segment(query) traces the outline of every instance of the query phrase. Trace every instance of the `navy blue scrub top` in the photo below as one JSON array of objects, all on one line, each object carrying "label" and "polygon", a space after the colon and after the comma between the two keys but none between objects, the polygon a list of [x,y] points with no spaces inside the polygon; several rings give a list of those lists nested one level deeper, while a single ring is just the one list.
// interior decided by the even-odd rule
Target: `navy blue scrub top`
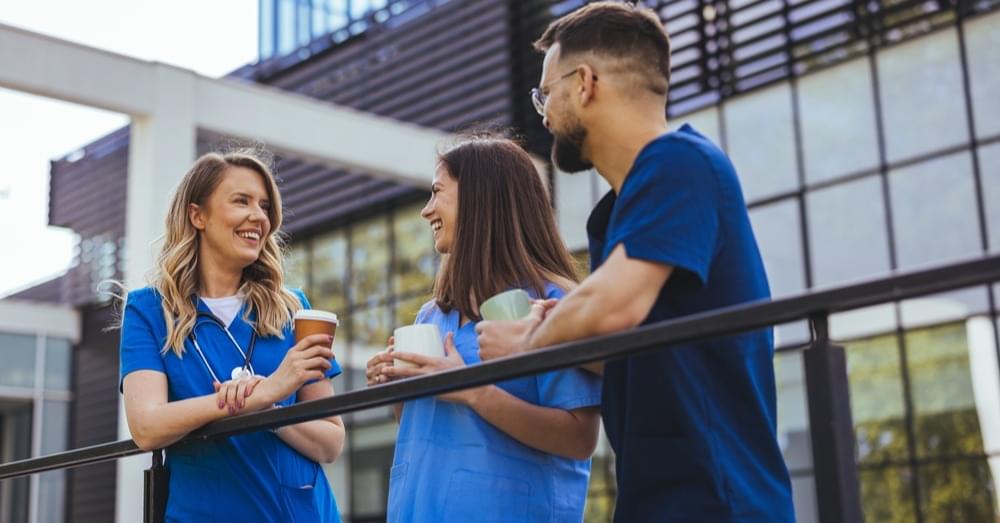
[{"label": "navy blue scrub top", "polygon": [[[183,445],[168,451],[166,462],[170,475],[166,520],[181,522],[204,521],[282,522],[297,521],[340,522],[335,499],[320,465],[302,455],[269,430],[211,441]],[[213,380],[190,340],[186,340],[183,358],[171,351],[161,354],[167,336],[159,292],[149,287],[129,292],[124,312],[120,346],[121,380],[133,371],[150,370],[165,373],[168,381],[168,402],[214,394]],[[232,368],[243,364],[244,358],[218,324],[201,316],[195,325],[196,338],[219,379],[228,380]],[[273,373],[295,341],[291,322],[284,330],[283,339],[275,336],[258,337],[251,362],[256,374],[267,376]],[[245,353],[253,331],[241,311],[228,328]],[[342,371],[336,360],[326,376],[331,379]],[[306,309],[310,305],[302,292],[294,291]],[[297,401],[294,393],[279,404],[290,405]],[[197,306],[198,312],[211,312],[199,299]]]},{"label": "navy blue scrub top", "polygon": [[[776,439],[776,398],[771,329],[734,336],[667,348],[653,353],[607,362],[604,374],[602,412],[605,429],[616,456],[618,489],[615,522],[794,522],[790,479]],[[623,245],[628,257],[675,267],[642,325],[769,297],[768,284],[735,169],[722,151],[687,124],[678,131],[667,133],[647,144],[637,157],[617,196],[612,190],[595,207],[587,223],[592,270],[596,270],[618,245]]]}]

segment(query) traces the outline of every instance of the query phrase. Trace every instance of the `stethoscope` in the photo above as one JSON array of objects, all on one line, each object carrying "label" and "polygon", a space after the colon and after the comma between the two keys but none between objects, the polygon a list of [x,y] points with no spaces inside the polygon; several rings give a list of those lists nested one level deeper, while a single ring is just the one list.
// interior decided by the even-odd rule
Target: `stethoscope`
[{"label": "stethoscope", "polygon": [[223,330],[234,346],[244,358],[243,366],[238,366],[233,368],[230,375],[232,380],[238,380],[250,377],[255,374],[254,370],[250,361],[254,350],[257,338],[256,330],[252,329],[251,339],[247,350],[245,353],[223,322],[209,312],[199,311],[196,318],[196,323],[189,335],[191,341],[209,373],[216,382],[222,382],[213,370],[199,344],[195,332],[200,318],[207,318]]}]

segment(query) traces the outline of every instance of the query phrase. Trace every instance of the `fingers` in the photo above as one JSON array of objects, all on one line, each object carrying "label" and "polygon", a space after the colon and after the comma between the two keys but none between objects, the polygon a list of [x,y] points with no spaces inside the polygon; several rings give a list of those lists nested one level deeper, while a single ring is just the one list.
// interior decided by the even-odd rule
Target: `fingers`
[{"label": "fingers", "polygon": [[418,366],[423,366],[432,364],[435,359],[437,359],[419,354],[406,352],[393,352],[393,358],[412,363]]},{"label": "fingers", "polygon": [[250,397],[252,394],[255,387],[265,378],[262,376],[254,376],[249,379],[249,382],[246,387],[244,397]]},{"label": "fingers", "polygon": [[316,346],[323,346],[328,348],[332,347],[333,337],[326,334],[316,334],[305,337],[292,347],[291,351],[304,351]]},{"label": "fingers", "polygon": [[449,332],[445,338],[444,345],[445,353],[446,357],[456,352],[456,349],[454,343],[454,339],[453,333]]},{"label": "fingers", "polygon": [[432,371],[425,368],[401,367],[391,366],[393,367],[387,367],[383,369],[384,376],[388,377],[388,379],[399,378],[405,378],[425,375],[431,373]]}]

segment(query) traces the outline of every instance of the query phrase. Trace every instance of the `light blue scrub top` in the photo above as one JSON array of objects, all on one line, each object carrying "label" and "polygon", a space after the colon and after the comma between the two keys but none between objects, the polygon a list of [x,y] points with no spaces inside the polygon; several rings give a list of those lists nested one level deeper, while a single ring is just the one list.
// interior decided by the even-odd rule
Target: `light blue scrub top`
[{"label": "light blue scrub top", "polygon": [[[398,433],[393,466],[390,475],[388,510],[388,522],[582,522],[591,462],[568,459],[530,448],[497,429],[468,407],[431,398],[405,402]],[[498,383],[502,389],[532,404],[567,410],[600,405],[601,399],[601,378],[580,369],[568,369]],[[453,332],[456,348],[467,365],[480,363],[474,321],[459,327],[460,312],[443,313],[432,301],[422,307],[415,323],[436,324],[443,336]],[[561,298],[564,292],[553,284],[546,284],[546,298]]]},{"label": "light blue scrub top", "polygon": [[[236,521],[243,522],[339,522],[340,518],[332,491],[319,465],[296,451],[269,430],[171,448],[167,453],[166,465],[170,472],[166,520],[170,522]],[[176,401],[214,393],[213,379],[189,338],[185,342],[185,354],[180,358],[171,350],[162,355],[159,349],[165,345],[166,331],[159,294],[150,287],[129,292],[123,317],[120,351],[121,379],[137,370],[153,370],[166,374],[168,382],[168,401]],[[243,357],[219,325],[208,318],[199,317],[195,329],[197,340],[216,375],[227,381],[233,367],[243,365]],[[284,339],[274,336],[258,337],[251,362],[255,373],[267,376],[273,373],[295,341],[290,323],[284,331]],[[252,331],[241,310],[228,328],[245,352],[248,348]],[[338,376],[342,369],[333,360],[326,377]],[[302,292],[294,291],[306,309],[310,307]],[[294,393],[279,404],[290,405],[297,401]],[[198,312],[211,312],[200,299],[197,305]]]}]

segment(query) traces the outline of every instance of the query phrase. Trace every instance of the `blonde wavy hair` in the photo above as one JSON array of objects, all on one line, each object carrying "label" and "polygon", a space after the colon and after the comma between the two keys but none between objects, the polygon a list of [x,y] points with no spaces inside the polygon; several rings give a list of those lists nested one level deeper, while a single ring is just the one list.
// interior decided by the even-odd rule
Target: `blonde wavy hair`
[{"label": "blonde wavy hair", "polygon": [[268,166],[251,150],[226,153],[209,153],[200,157],[186,174],[175,191],[166,220],[166,231],[163,244],[149,283],[162,295],[162,312],[167,328],[167,337],[162,353],[172,350],[180,357],[184,352],[184,341],[195,325],[197,312],[193,297],[198,289],[198,259],[200,235],[189,219],[189,204],[205,205],[213,191],[218,187],[227,169],[231,167],[244,167],[260,174],[271,204],[267,212],[270,222],[270,231],[263,241],[263,248],[257,260],[243,269],[240,292],[249,303],[243,318],[248,321],[250,312],[256,310],[257,318],[254,327],[259,336],[283,336],[283,330],[291,321],[295,312],[302,308],[298,298],[284,287],[283,255],[284,241],[279,232],[282,222],[281,198],[273,175]]}]

